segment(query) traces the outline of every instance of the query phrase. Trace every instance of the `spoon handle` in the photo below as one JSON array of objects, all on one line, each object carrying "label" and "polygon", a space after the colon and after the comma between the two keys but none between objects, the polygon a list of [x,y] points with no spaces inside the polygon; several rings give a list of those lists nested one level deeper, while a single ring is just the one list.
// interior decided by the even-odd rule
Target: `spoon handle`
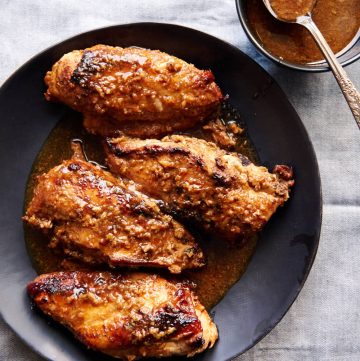
[{"label": "spoon handle", "polygon": [[301,24],[307,28],[313,36],[333,72],[335,77],[350,108],[357,124],[360,130],[360,93],[356,88],[339,62],[320,31],[310,16],[305,16],[301,22]]}]

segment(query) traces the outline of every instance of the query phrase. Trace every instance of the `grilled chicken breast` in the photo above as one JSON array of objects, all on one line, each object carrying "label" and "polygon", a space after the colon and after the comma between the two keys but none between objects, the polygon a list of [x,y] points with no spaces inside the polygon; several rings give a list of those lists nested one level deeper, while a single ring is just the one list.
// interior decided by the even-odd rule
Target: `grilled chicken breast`
[{"label": "grilled chicken breast", "polygon": [[199,139],[178,135],[174,135],[158,140],[144,140],[122,137],[115,139],[107,139],[107,161],[112,172],[121,176],[131,179],[140,185],[140,190],[151,196],[164,201],[168,209],[182,218],[194,221],[208,231],[220,235],[224,238],[231,240],[243,237],[260,230],[276,210],[280,206],[289,198],[289,191],[294,182],[291,168],[284,166],[276,166],[274,174],[268,172],[267,168],[256,166],[241,154],[227,152],[219,148],[215,144]]},{"label": "grilled chicken breast", "polygon": [[79,272],[61,272],[41,275],[28,285],[27,289],[29,295],[37,307],[46,314],[66,327],[83,343],[90,348],[123,360],[131,361],[147,357],[191,356],[213,346],[218,337],[216,326],[210,318],[208,314],[188,285],[184,283],[168,281],[156,275],[136,273],[128,274],[113,274],[105,272]]},{"label": "grilled chicken breast", "polygon": [[62,249],[65,254],[91,264],[107,264],[112,267],[125,265],[161,267],[167,268],[174,273],[179,273],[184,269],[200,267],[204,265],[204,258],[201,250],[190,233],[170,216],[162,213],[155,201],[131,188],[131,184],[126,184],[97,166],[75,157],[62,163],[39,177],[38,183],[31,201],[23,219],[30,224],[45,230],[52,230],[52,238],[50,246]]},{"label": "grilled chicken breast", "polygon": [[84,125],[89,132],[104,135],[113,135],[118,131],[142,138],[167,134],[174,131],[187,129],[202,121],[210,115],[217,109],[222,97],[221,91],[214,81],[214,77],[211,71],[202,71],[180,59],[159,51],[139,48],[126,48],[99,45],[83,50],[76,50],[64,55],[52,68],[46,75],[45,80],[48,87],[46,94],[46,99],[62,102],[84,114]]}]

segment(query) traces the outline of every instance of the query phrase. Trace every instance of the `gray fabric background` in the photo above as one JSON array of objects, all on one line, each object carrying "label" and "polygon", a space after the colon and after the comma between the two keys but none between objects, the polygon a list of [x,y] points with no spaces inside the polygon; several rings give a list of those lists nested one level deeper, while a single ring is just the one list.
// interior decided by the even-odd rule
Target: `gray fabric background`
[{"label": "gray fabric background", "polygon": [[[259,55],[248,41],[238,21],[234,0],[151,0],[110,0],[106,1],[86,0],[79,1],[53,0],[1,0],[0,43],[0,85],[23,63],[43,49],[77,33],[100,27],[123,23],[147,21],[175,23],[195,28],[219,37],[235,45],[255,59],[279,82],[302,119],[311,137],[318,157],[323,185],[324,207],[323,225],[320,246],[313,268],[302,292],[286,316],[273,331],[251,350],[235,360],[239,361],[261,360],[266,361],[317,360],[360,361],[360,265],[359,261],[360,247],[359,237],[360,229],[360,134],[331,73],[311,74],[297,72],[281,68]],[[43,360],[21,342],[7,326],[0,320],[0,361],[38,361]],[[346,68],[348,73],[360,89],[360,61]]]}]

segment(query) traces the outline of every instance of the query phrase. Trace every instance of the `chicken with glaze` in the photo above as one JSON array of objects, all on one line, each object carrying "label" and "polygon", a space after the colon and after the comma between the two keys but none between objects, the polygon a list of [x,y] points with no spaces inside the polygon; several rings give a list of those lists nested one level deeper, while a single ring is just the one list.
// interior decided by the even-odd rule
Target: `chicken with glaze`
[{"label": "chicken with glaze", "polygon": [[294,182],[292,169],[286,166],[276,166],[272,174],[265,167],[257,166],[240,154],[225,151],[219,148],[213,143],[200,139],[179,135],[167,136],[161,140],[145,140],[122,137],[114,139],[107,139],[106,148],[108,165],[113,173],[132,180],[140,186],[140,190],[150,196],[165,202],[164,209],[178,217],[192,221],[207,231],[219,235],[224,238],[231,240],[242,238],[259,231],[263,227],[279,206],[283,205],[289,197],[290,189]]},{"label": "chicken with glaze", "polygon": [[199,70],[195,66],[175,57],[159,51],[132,47],[128,48],[115,47],[104,45],[98,45],[82,50],[76,50],[64,55],[59,61],[54,64],[51,71],[47,72],[45,82],[48,87],[45,96],[49,100],[62,102],[84,115],[84,126],[89,132],[106,136],[113,135],[120,131],[128,135],[144,138],[168,134],[172,132],[190,128],[202,122],[217,110],[222,99],[222,94],[215,82],[213,74],[208,70]]},{"label": "chicken with glaze", "polygon": [[37,187],[23,219],[31,225],[51,233],[50,247],[60,249],[67,255],[89,264],[106,264],[112,267],[121,266],[146,266],[167,268],[174,273],[179,273],[185,269],[200,267],[204,265],[203,253],[191,234],[179,223],[170,216],[162,213],[156,202],[147,196],[135,190],[131,183],[126,184],[98,166],[87,162],[80,157],[80,152],[76,151],[73,159],[67,160],[39,177]]},{"label": "chicken with glaze", "polygon": [[73,333],[75,337],[88,347],[119,359],[130,361],[148,357],[192,356],[213,346],[218,337],[217,328],[187,283],[166,280],[156,275],[137,273],[122,274],[103,272],[60,272],[41,275],[29,284],[27,288],[28,293],[34,303],[41,311],[66,327]]}]

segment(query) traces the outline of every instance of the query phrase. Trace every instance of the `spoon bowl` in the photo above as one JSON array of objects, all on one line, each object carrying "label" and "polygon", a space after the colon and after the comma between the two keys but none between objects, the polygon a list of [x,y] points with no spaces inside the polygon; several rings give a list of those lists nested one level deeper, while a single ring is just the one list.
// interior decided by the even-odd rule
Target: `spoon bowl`
[{"label": "spoon bowl", "polygon": [[[294,3],[290,2],[287,0],[263,0],[264,3],[267,9],[271,14],[272,16],[281,21],[291,23],[299,23],[304,20],[302,18],[305,16],[311,16],[312,10],[316,4],[317,0],[301,0],[303,7],[302,9],[296,8],[296,5],[294,6]],[[281,7],[285,4],[287,6],[293,6],[291,9],[285,7]]]}]

